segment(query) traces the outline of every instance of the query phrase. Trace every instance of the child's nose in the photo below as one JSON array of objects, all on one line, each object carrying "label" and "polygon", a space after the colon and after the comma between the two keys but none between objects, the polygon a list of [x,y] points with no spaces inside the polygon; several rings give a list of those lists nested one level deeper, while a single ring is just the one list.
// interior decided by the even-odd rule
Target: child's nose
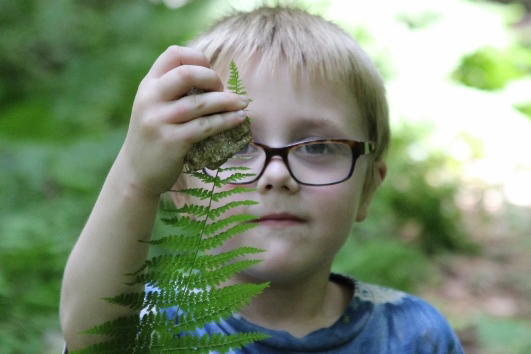
[{"label": "child's nose", "polygon": [[292,177],[288,168],[280,157],[276,156],[271,158],[262,175],[258,180],[257,185],[258,192],[262,193],[273,190],[281,190],[293,193],[299,190],[299,185]]}]

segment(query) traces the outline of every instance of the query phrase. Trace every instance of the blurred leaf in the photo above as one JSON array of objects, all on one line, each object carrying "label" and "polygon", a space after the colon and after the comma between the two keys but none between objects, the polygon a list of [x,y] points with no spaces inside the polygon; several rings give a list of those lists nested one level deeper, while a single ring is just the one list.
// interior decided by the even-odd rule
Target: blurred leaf
[{"label": "blurred leaf", "polygon": [[437,12],[431,11],[425,11],[418,13],[402,13],[397,16],[397,20],[405,24],[408,28],[413,30],[422,29],[426,28],[435,23],[441,18],[441,14]]},{"label": "blurred leaf", "polygon": [[366,239],[379,239],[392,236],[416,247],[429,255],[441,252],[477,252],[479,247],[466,236],[461,213],[455,202],[459,184],[457,177],[459,169],[458,163],[445,151],[430,151],[428,141],[432,132],[430,126],[405,124],[401,126],[396,126],[393,133],[389,154],[387,158],[388,172],[386,179],[376,194],[370,212],[370,217],[364,222],[357,226]]},{"label": "blurred leaf", "polygon": [[515,106],[516,109],[527,116],[527,117],[531,119],[531,103],[528,103],[524,104],[520,104]]},{"label": "blurred leaf", "polygon": [[414,292],[418,284],[425,284],[435,280],[435,269],[431,261],[422,251],[417,248],[409,246],[393,239],[387,238],[386,239],[370,240],[359,242],[350,240],[341,251],[338,255],[334,264],[334,270],[338,272],[349,274],[362,281],[383,285],[409,292]]},{"label": "blurred leaf", "polygon": [[520,321],[511,319],[502,319],[484,316],[477,322],[480,337],[484,347],[487,348],[489,353],[497,353],[528,354],[531,349],[531,338],[529,335],[531,332],[531,324]]},{"label": "blurred leaf", "polygon": [[466,85],[484,90],[498,90],[504,88],[509,81],[519,78],[531,73],[531,49],[523,47],[518,47],[504,50],[487,47],[478,49],[477,51],[462,58],[459,66],[453,74],[454,78]]},{"label": "blurred leaf", "polygon": [[51,112],[51,102],[45,100],[41,98],[34,99],[14,104],[5,111],[4,111],[0,120],[0,134],[9,136],[18,139],[42,140],[41,139],[59,140],[66,137],[65,135],[60,135],[58,131],[59,126],[53,119]]},{"label": "blurred leaf", "polygon": [[[162,5],[139,0],[111,1],[105,3],[57,0],[41,2],[26,0],[17,1],[18,6],[5,4],[8,0],[0,0],[0,7],[9,13],[5,17],[18,19],[4,22],[0,39],[0,114],[3,118],[9,111],[9,129],[3,133],[36,138],[35,132],[40,132],[42,136],[57,139],[73,138],[83,134],[105,133],[118,125],[127,124],[137,86],[157,56],[170,45],[183,43],[198,31],[203,22],[201,14],[209,0],[195,0],[177,10],[171,10]],[[42,123],[43,112],[47,113]]]}]

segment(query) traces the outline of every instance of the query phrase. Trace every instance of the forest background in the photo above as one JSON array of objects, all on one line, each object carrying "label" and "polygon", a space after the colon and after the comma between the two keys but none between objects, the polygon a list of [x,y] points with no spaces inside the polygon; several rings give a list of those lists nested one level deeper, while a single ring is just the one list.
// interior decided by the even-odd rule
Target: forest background
[{"label": "forest background", "polygon": [[[308,0],[298,2],[336,22],[356,36],[377,63],[387,82],[394,135],[388,161],[390,174],[376,198],[368,221],[359,224],[335,264],[335,269],[370,282],[391,286],[423,296],[436,305],[449,319],[469,353],[531,353],[531,187],[531,14],[531,3],[527,0],[362,1]],[[57,353],[63,345],[57,316],[61,278],[66,259],[92,207],[107,172],[124,139],[132,103],[138,84],[156,57],[170,44],[182,44],[233,6],[242,10],[253,6],[254,1],[190,0],[184,1],[0,0],[0,353]],[[158,224],[154,233],[160,234],[164,227]]]}]

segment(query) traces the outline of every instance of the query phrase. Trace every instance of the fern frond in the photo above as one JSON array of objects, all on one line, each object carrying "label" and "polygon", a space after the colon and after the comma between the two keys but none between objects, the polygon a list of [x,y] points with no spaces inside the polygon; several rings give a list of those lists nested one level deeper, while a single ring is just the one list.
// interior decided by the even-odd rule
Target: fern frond
[{"label": "fern frond", "polygon": [[[217,288],[211,288],[199,291],[195,290],[177,293],[171,290],[162,290],[138,293],[121,294],[115,297],[106,299],[110,302],[136,310],[152,311],[157,308],[166,308],[177,307],[195,319],[194,329],[203,324],[197,322],[197,318],[206,316],[208,311],[209,316],[219,316],[218,320],[222,319],[226,311],[233,312],[238,308],[238,304],[247,304],[250,299],[263,291],[267,284],[249,284],[235,285]],[[139,327],[147,328],[137,316],[129,317],[122,317],[95,327],[84,333],[90,334],[123,335],[128,333],[131,338],[136,336]],[[165,328],[168,323],[163,312],[156,312],[146,318],[155,325],[150,330]],[[183,331],[192,330],[184,324],[176,327],[176,330]],[[223,314],[219,313],[214,309],[223,307]],[[204,324],[211,322],[210,318]],[[175,326],[172,320],[171,327]]]},{"label": "fern frond", "polygon": [[237,285],[230,286],[197,291],[197,290],[180,293],[179,297],[175,298],[164,296],[161,302],[166,306],[175,306],[179,307],[178,319],[168,329],[177,334],[200,328],[211,322],[217,322],[233,314],[242,306],[248,304],[251,299],[261,293],[268,284],[244,284],[241,288]]},{"label": "fern frond", "polygon": [[259,203],[258,202],[250,200],[242,200],[238,201],[234,201],[224,204],[224,205],[214,209],[211,209],[208,214],[209,219],[214,220],[221,216],[224,213],[231,209],[241,206],[247,206],[256,205]]},{"label": "fern frond", "polygon": [[227,197],[235,194],[239,194],[252,192],[256,190],[255,188],[243,187],[235,187],[231,189],[226,191],[218,192],[212,194],[212,201],[217,202]]},{"label": "fern frond", "polygon": [[234,61],[231,61],[229,65],[229,76],[227,84],[227,88],[236,94],[245,95],[247,94],[240,78],[236,65]]},{"label": "fern frond", "polygon": [[196,171],[191,173],[192,176],[201,180],[203,183],[208,184],[212,184],[217,188],[221,188],[222,184],[221,183],[221,179],[217,176],[211,176],[201,172]]},{"label": "fern frond", "polygon": [[134,315],[132,316],[120,317],[116,319],[102,323],[82,333],[89,334],[101,334],[114,336],[119,337],[127,336],[127,333],[130,333],[133,338],[136,334],[136,327],[139,321],[139,315]]},{"label": "fern frond", "polygon": [[69,351],[69,354],[91,354],[95,353],[102,354],[117,354],[130,353],[134,354],[149,353],[149,349],[151,346],[149,342],[140,343],[134,339],[129,341],[125,340],[117,339],[113,339],[108,341],[97,343],[85,348],[73,351]]},{"label": "fern frond", "polygon": [[[215,191],[223,186],[253,175],[244,167],[219,169],[215,177],[196,171],[191,174],[204,183],[212,185],[212,189],[200,188],[191,188],[175,191],[206,202],[199,204],[189,203],[179,208],[165,206],[160,210],[171,214],[161,219],[164,223],[179,230],[174,234],[150,241],[140,241],[163,249],[166,253],[147,259],[141,267],[129,274],[133,279],[130,285],[143,284],[153,288],[142,292],[125,293],[104,299],[108,302],[129,308],[133,312],[140,312],[140,315],[119,318],[91,328],[85,333],[109,336],[111,340],[87,347],[72,354],[99,353],[212,353],[225,353],[231,349],[237,349],[251,342],[267,338],[265,334],[255,333],[216,334],[197,335],[196,330],[212,322],[217,322],[232,315],[263,291],[268,284],[245,284],[221,286],[235,275],[261,261],[246,257],[263,251],[252,247],[243,247],[213,254],[207,251],[217,248],[233,236],[255,227],[256,216],[245,214],[225,216],[225,213],[237,207],[256,205],[255,201],[243,200],[224,203],[222,199],[254,190],[241,186],[234,186],[224,191]],[[239,94],[246,94],[235,64],[231,61],[228,88]],[[218,177],[220,171],[229,172],[229,177],[222,179]],[[211,207],[213,202],[217,203],[215,208]]]},{"label": "fern frond", "polygon": [[224,242],[232,237],[237,234],[242,233],[246,231],[255,227],[255,224],[246,223],[242,223],[236,225],[225,231],[212,236],[205,239],[200,243],[199,248],[200,251],[207,251],[215,248],[221,246]]},{"label": "fern frond", "polygon": [[246,214],[234,214],[236,215],[231,215],[226,218],[215,221],[209,224],[205,225],[204,229],[204,233],[206,236],[211,235],[218,231],[225,228],[231,224],[236,223],[242,223],[252,221],[257,219],[256,215]]},{"label": "fern frond", "polygon": [[176,269],[182,270],[185,269],[190,269],[192,263],[195,270],[208,270],[223,266],[227,263],[239,257],[246,255],[261,253],[263,250],[251,247],[241,247],[236,249],[212,255],[212,254],[197,255],[191,253],[169,254],[163,254],[152,258],[148,260],[136,271],[127,275],[135,276],[147,269],[163,272]]},{"label": "fern frond", "polygon": [[209,270],[221,267],[234,260],[242,256],[246,255],[257,254],[263,252],[263,250],[251,247],[240,247],[235,249],[217,254],[207,254],[198,256],[194,265],[196,269],[201,270]]},{"label": "fern frond", "polygon": [[[183,269],[188,269],[193,262],[196,256],[195,251],[197,246],[197,242],[198,241],[194,240],[195,244],[191,243],[184,248],[178,250],[183,253],[175,254],[164,254],[157,256],[145,261],[143,265],[139,269],[132,273],[126,274],[134,276],[139,274],[148,268],[152,270],[157,269],[160,271],[163,271],[168,268]],[[189,237],[184,239],[188,241]],[[193,251],[195,252],[187,252],[188,251]],[[179,235],[175,236],[178,238]]]},{"label": "fern frond", "polygon": [[252,170],[248,167],[242,166],[232,166],[230,167],[218,168],[218,170],[221,174],[221,172],[238,171],[248,171]]},{"label": "fern frond", "polygon": [[[159,239],[146,242],[152,245],[157,245],[163,247],[168,251],[186,252],[195,250],[198,244],[198,235],[177,234],[163,237]],[[137,274],[138,270],[133,273],[133,274]],[[142,269],[146,268],[143,265]]]},{"label": "fern frond", "polygon": [[147,272],[137,275],[135,279],[127,285],[146,284],[153,287],[161,289],[179,288],[180,286],[187,285],[184,289],[190,288],[199,289],[205,289],[213,286],[217,286],[226,281],[237,273],[260,262],[260,260],[241,260],[221,268],[197,273],[183,274],[180,270],[176,269],[163,271],[158,270],[155,272]]},{"label": "fern frond", "polygon": [[213,191],[205,189],[199,188],[187,188],[176,191],[176,192],[189,195],[190,196],[197,198],[201,200],[205,200],[211,198],[212,192]]},{"label": "fern frond", "polygon": [[220,180],[220,183],[223,184],[228,184],[240,181],[241,180],[246,178],[255,176],[255,174],[253,173],[234,173],[227,178]]},{"label": "fern frond", "polygon": [[178,299],[183,303],[182,311],[195,318],[208,313],[214,316],[221,316],[219,319],[226,317],[217,312],[219,307],[233,312],[238,308],[239,304],[247,304],[251,298],[261,293],[268,284],[242,284],[242,288],[236,285],[209,289],[205,291],[196,291],[185,294],[182,299]]},{"label": "fern frond", "polygon": [[228,352],[232,349],[238,349],[252,342],[267,338],[267,336],[260,333],[251,332],[249,333],[236,333],[228,335],[219,333],[213,334],[205,334],[201,336],[187,335],[179,337],[174,340],[175,343],[169,348],[163,352],[174,353],[195,353],[206,354],[214,352],[217,353],[224,354]]},{"label": "fern frond", "polygon": [[175,287],[177,288],[186,285],[187,276],[183,274],[177,269],[162,272],[158,271],[151,272],[147,272],[137,275],[134,280],[126,284],[128,285],[145,284],[152,287],[159,288],[168,288]]},{"label": "fern frond", "polygon": [[[197,274],[197,279],[198,285],[206,283],[210,286],[218,286],[226,281],[236,274],[257,264],[262,261],[255,259],[250,260],[241,260],[230,264],[218,269],[210,270]],[[195,276],[196,274],[192,275]]]},{"label": "fern frond", "polygon": [[207,214],[209,211],[208,207],[200,205],[190,204],[185,204],[184,206],[175,210],[178,213],[189,214],[193,215],[197,217],[201,217]]},{"label": "fern frond", "polygon": [[123,293],[119,295],[112,297],[106,297],[102,299],[107,301],[107,302],[127,307],[134,310],[140,310],[144,308],[147,301],[146,298],[151,295],[144,292],[137,292],[133,293]]},{"label": "fern frond", "polygon": [[[183,229],[184,231],[189,232],[196,233],[204,227],[205,220],[195,220],[188,216],[184,215],[173,215],[175,216],[161,218],[161,221],[168,226],[172,226]],[[151,243],[150,241],[145,243]]]}]

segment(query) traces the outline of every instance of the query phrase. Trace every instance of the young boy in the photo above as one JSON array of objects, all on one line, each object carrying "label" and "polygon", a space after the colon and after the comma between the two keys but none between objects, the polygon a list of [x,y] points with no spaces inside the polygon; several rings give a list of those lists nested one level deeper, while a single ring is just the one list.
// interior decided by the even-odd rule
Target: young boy
[{"label": "young boy", "polygon": [[[61,322],[68,347],[75,350],[96,339],[77,333],[104,321],[128,314],[126,309],[103,302],[100,298],[130,291],[125,274],[139,267],[147,257],[148,248],[137,240],[150,240],[160,195],[170,189],[199,185],[200,181],[181,173],[184,157],[194,143],[244,122],[248,99],[224,90],[230,60],[236,61],[244,85],[253,101],[248,110],[252,119],[253,142],[243,149],[257,157],[248,164],[256,174],[256,179],[244,181],[257,190],[244,198],[259,201],[257,206],[241,207],[237,211],[257,215],[257,227],[233,238],[224,245],[224,250],[246,245],[266,250],[260,256],[263,262],[235,276],[229,284],[270,281],[270,286],[239,313],[220,323],[207,326],[209,332],[263,331],[272,337],[244,348],[244,353],[463,353],[458,340],[442,316],[426,302],[404,293],[367,284],[330,272],[334,257],[349,235],[353,222],[365,220],[373,195],[387,173],[384,158],[389,140],[387,105],[382,81],[374,65],[353,39],[335,25],[301,10],[278,7],[263,7],[248,13],[241,13],[225,18],[193,42],[189,48],[171,47],[159,57],[139,87],[133,108],[129,130],[123,146],[106,180],[91,215],[70,256],[65,271],[61,302]],[[175,192],[173,198],[177,206],[186,203],[186,197]],[[193,86],[209,92],[192,96],[185,95]]]}]

